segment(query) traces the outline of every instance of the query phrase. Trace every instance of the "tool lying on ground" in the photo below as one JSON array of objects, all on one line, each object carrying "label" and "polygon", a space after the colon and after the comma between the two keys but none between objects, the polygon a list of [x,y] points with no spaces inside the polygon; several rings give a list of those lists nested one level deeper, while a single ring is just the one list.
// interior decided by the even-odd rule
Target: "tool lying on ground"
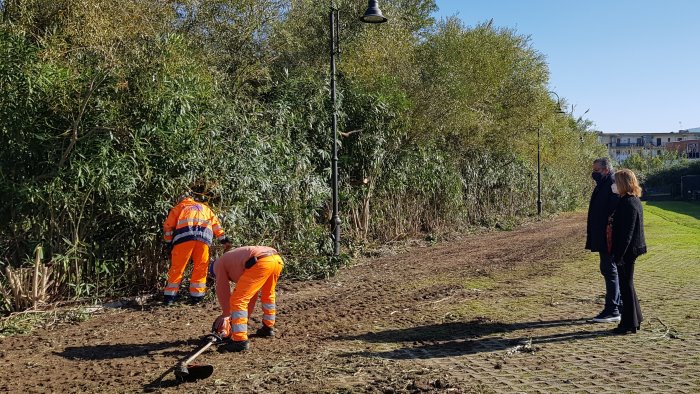
[{"label": "tool lying on ground", "polygon": [[214,369],[212,365],[204,364],[190,364],[200,355],[213,345],[222,341],[221,337],[215,334],[209,334],[206,338],[207,342],[199,348],[190,356],[185,360],[178,363],[175,368],[174,373],[178,382],[193,382],[197,380],[204,379],[212,375]]}]

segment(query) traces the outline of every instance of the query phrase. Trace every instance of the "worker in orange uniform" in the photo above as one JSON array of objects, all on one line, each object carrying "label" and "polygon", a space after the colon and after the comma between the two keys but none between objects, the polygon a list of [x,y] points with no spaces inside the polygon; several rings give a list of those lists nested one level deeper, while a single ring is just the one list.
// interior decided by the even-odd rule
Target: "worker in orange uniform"
[{"label": "worker in orange uniform", "polygon": [[193,264],[189,288],[191,303],[196,304],[202,301],[206,292],[206,281],[209,262],[209,248],[215,236],[224,245],[226,249],[230,249],[230,243],[219,223],[218,219],[211,209],[204,203],[196,201],[191,196],[183,196],[178,204],[170,210],[169,214],[163,225],[164,235],[164,240],[171,251],[171,264],[168,274],[167,284],[164,290],[164,304],[169,305],[175,302],[185,268],[191,257]]},{"label": "worker in orange uniform", "polygon": [[[220,349],[236,352],[247,350],[249,346],[247,331],[248,327],[248,318],[252,314],[256,301],[257,295],[260,291],[263,312],[262,327],[256,331],[256,335],[262,337],[272,337],[276,334],[273,329],[276,316],[275,290],[283,265],[283,260],[275,249],[263,246],[245,246],[228,251],[212,264],[210,270],[216,281],[216,292],[222,313],[215,321],[212,328],[221,338],[231,338]],[[235,282],[236,286],[231,294],[230,282]]]}]

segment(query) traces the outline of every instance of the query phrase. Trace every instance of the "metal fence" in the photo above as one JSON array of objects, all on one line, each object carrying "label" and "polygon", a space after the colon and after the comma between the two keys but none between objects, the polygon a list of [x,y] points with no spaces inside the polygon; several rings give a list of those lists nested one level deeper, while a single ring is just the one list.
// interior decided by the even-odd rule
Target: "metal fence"
[{"label": "metal fence", "polygon": [[700,175],[686,175],[681,177],[681,186],[680,184],[682,199],[700,200]]}]

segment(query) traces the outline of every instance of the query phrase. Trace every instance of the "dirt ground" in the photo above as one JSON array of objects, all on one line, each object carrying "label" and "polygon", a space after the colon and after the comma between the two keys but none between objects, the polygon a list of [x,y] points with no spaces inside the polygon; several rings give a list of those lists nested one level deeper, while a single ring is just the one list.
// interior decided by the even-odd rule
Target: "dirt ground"
[{"label": "dirt ground", "polygon": [[[206,352],[197,361],[214,365],[214,375],[197,383],[176,384],[171,367],[198,345],[219,312],[213,299],[201,306],[179,305],[167,308],[154,303],[105,310],[80,323],[0,340],[1,379],[0,391],[19,392],[273,392],[592,392],[653,391],[700,392],[700,379],[692,372],[700,370],[698,311],[679,317],[676,328],[685,334],[682,342],[667,338],[654,340],[663,327],[647,314],[649,323],[637,336],[612,337],[608,332],[614,325],[589,324],[585,320],[600,310],[603,285],[594,256],[583,250],[586,217],[577,213],[526,225],[515,230],[466,236],[457,241],[434,245],[415,245],[378,257],[362,259],[329,280],[299,283],[281,283],[278,292],[277,339],[251,338],[251,351],[241,354]],[[697,306],[698,287],[677,284]],[[631,366],[624,363],[628,353],[644,354],[641,361]],[[252,333],[261,324],[259,305],[249,327]]]}]

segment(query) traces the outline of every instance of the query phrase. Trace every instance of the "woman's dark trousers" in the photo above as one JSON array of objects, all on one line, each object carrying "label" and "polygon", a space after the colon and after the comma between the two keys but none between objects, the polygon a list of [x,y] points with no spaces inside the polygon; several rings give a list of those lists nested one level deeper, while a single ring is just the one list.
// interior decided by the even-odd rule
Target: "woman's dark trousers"
[{"label": "woman's dark trousers", "polygon": [[618,267],[619,283],[622,301],[621,310],[621,320],[618,326],[630,329],[634,328],[638,328],[643,320],[643,318],[633,281],[634,273],[634,268],[636,257],[627,255],[623,258],[624,264]]}]

